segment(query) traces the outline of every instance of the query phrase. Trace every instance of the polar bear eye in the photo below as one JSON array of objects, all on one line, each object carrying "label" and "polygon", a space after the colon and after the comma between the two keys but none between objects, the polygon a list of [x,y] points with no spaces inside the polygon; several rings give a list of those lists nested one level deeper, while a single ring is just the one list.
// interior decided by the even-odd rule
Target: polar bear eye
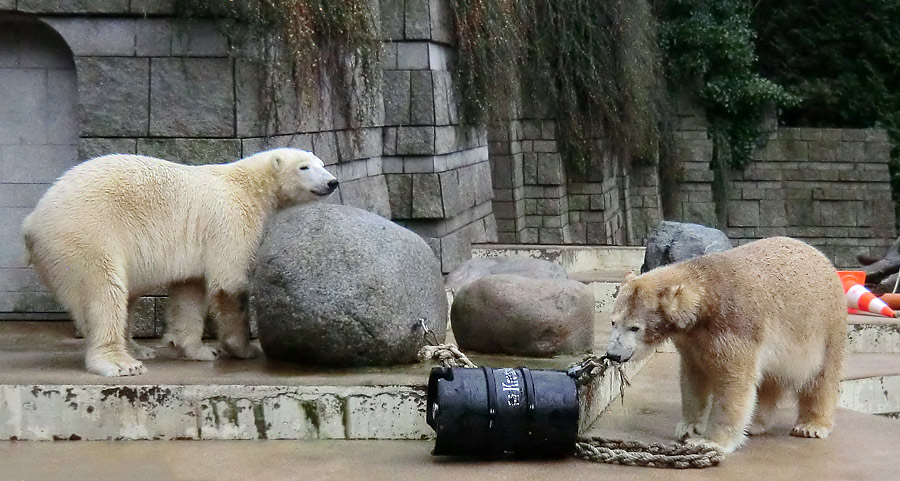
[{"label": "polar bear eye", "polygon": [[616,326],[616,322],[614,320],[613,322],[612,320],[611,324],[614,328]]},{"label": "polar bear eye", "polygon": [[640,327],[636,326],[632,326],[629,330],[632,332],[638,332],[640,329]]},{"label": "polar bear eye", "polygon": [[308,170],[309,168],[309,166],[304,166],[300,167],[300,170]]}]

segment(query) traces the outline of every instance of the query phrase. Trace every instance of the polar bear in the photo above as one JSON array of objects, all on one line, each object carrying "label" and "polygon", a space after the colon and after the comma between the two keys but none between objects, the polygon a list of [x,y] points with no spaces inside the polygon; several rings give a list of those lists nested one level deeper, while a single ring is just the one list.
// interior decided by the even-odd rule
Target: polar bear
[{"label": "polar bear", "polygon": [[137,375],[147,369],[126,350],[127,344],[139,359],[153,358],[154,350],[135,344],[127,332],[130,307],[136,298],[166,285],[169,290],[165,339],[179,349],[184,359],[215,360],[219,351],[202,343],[203,320],[208,308],[213,312],[221,345],[230,354],[243,359],[257,354],[249,343],[248,322],[243,306],[250,267],[264,224],[273,212],[288,206],[329,196],[338,186],[338,180],[326,170],[320,158],[300,149],[283,148],[262,152],[228,164],[188,166],[146,156],[114,154],[91,159],[70,169],[51,186],[22,224],[22,231],[29,260],[45,283],[85,333],[87,340],[86,363],[88,371],[105,376]]},{"label": "polar bear", "polygon": [[832,429],[844,354],[847,313],[842,285],[831,262],[816,249],[800,241],[783,237],[759,240],[737,248],[654,269],[640,276],[628,275],[614,304],[612,318],[613,330],[606,354],[610,360],[622,362],[641,357],[665,339],[671,338],[681,357],[682,420],[677,429],[677,438],[692,444],[711,444],[731,453],[745,442],[745,431],[757,435],[770,429],[776,405],[783,392],[798,393],[799,415],[791,434],[803,437],[826,438]]}]

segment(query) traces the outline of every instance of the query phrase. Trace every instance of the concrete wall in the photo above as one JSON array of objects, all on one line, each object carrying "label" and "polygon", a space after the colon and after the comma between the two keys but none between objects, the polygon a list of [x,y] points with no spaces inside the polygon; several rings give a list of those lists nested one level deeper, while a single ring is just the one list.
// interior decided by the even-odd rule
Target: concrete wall
[{"label": "concrete wall", "polygon": [[58,309],[51,296],[46,293],[24,261],[24,247],[19,232],[21,223],[43,193],[56,178],[75,163],[78,134],[76,113],[77,101],[75,66],[68,47],[51,28],[36,22],[5,21],[0,15],[0,312],[25,308]]},{"label": "concrete wall", "polygon": [[[17,18],[21,27],[6,29],[0,39],[0,53],[23,44],[33,45],[33,34],[42,28],[61,40],[73,87],[62,93],[74,112],[62,122],[73,131],[69,152],[55,154],[52,179],[71,165],[95,156],[112,153],[132,153],[155,156],[191,164],[228,162],[272,147],[289,146],[310,150],[323,159],[342,184],[335,201],[360,207],[390,218],[420,234],[430,244],[446,273],[470,257],[470,243],[496,241],[486,129],[461,127],[457,113],[457,102],[447,62],[452,51],[449,0],[383,0],[378,3],[380,28],[385,50],[383,59],[384,93],[359,130],[359,142],[354,142],[345,117],[324,91],[312,107],[301,102],[287,84],[274,93],[279,122],[264,114],[264,79],[258,64],[243,54],[243,46],[232,45],[215,22],[185,22],[175,19],[172,1],[58,1],[0,0],[0,18]],[[0,307],[0,311],[25,313],[55,311],[58,306],[33,302],[33,293],[49,298],[38,283],[31,282]],[[17,242],[20,218],[3,210],[1,222],[20,263],[21,247]],[[40,186],[24,205],[7,206],[16,196],[4,185],[0,195],[0,209],[11,207],[27,213],[47,186]],[[22,174],[30,184],[37,182],[24,162],[15,165],[4,163],[4,180]],[[137,309],[149,320],[158,317],[164,299],[146,298]],[[16,115],[37,121],[57,114],[25,106]],[[36,166],[37,156],[21,155]]]},{"label": "concrete wall", "polygon": [[732,172],[728,182],[726,218],[717,220],[712,190],[713,172],[708,169],[713,147],[704,120],[694,114],[681,117],[681,128],[676,140],[682,167],[676,210],[679,219],[718,227],[737,243],[744,243],[760,238],[783,235],[799,238],[819,248],[839,267],[858,267],[855,257],[860,253],[880,254],[897,239],[888,168],[890,146],[884,130],[791,128],[777,128],[770,133],[767,144],[755,153],[753,162],[744,170]]}]

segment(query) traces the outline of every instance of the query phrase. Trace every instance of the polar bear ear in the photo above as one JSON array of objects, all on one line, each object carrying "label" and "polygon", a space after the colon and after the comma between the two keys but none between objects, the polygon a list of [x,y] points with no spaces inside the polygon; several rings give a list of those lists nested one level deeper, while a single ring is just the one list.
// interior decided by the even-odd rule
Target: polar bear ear
[{"label": "polar bear ear", "polygon": [[658,300],[660,309],[668,321],[672,323],[677,329],[687,329],[696,321],[702,300],[702,293],[695,288],[685,284],[676,284],[678,285],[666,286],[660,291]]},{"label": "polar bear ear", "polygon": [[623,282],[624,283],[626,283],[636,278],[634,271],[628,271],[625,276]]}]

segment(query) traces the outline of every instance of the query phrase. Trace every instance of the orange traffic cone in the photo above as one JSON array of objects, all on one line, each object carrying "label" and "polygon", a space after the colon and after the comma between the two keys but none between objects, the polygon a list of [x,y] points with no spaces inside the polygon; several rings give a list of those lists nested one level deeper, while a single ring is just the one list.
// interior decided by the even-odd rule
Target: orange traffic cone
[{"label": "orange traffic cone", "polygon": [[862,285],[866,276],[862,271],[837,271],[840,277],[845,291],[849,308],[856,309],[882,315],[888,317],[895,317],[895,311],[888,306]]}]

